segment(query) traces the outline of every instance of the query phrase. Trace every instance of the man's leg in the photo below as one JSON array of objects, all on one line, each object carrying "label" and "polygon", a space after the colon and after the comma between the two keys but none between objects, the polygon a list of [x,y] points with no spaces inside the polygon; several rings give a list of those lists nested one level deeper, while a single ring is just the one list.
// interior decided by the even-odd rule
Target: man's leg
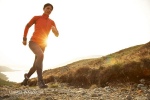
[{"label": "man's leg", "polygon": [[36,71],[36,65],[35,67],[36,58],[38,57],[35,56],[34,62],[32,67],[30,69],[27,75],[28,78],[30,78],[32,74]]},{"label": "man's leg", "polygon": [[40,88],[43,88],[47,87],[44,83],[42,75],[43,62],[44,56],[44,52],[43,48],[40,47],[40,46],[33,42],[31,42],[30,41],[29,46],[32,51],[36,56],[35,64],[37,72],[38,78],[38,84]]},{"label": "man's leg", "polygon": [[[29,72],[24,74],[24,78],[25,78],[21,84],[26,86],[28,83],[27,83],[29,78],[30,78],[33,73],[37,70],[36,65],[35,66],[37,57],[35,54],[35,57],[33,65],[30,69]],[[42,48],[41,48],[43,52],[45,51],[45,47],[44,47]]]},{"label": "man's leg", "polygon": [[[26,74],[29,79],[33,73],[37,70],[35,63],[37,58],[37,56],[35,56],[34,62],[32,67],[30,69],[28,73]],[[46,48],[42,48],[43,53],[45,49]]]}]

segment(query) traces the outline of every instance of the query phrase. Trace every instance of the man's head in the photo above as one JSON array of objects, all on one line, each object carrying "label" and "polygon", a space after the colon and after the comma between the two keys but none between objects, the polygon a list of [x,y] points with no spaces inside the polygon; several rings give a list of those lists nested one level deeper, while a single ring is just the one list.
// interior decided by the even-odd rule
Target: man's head
[{"label": "man's head", "polygon": [[52,12],[53,8],[53,5],[49,3],[46,3],[43,7],[43,9],[44,13],[48,15]]}]

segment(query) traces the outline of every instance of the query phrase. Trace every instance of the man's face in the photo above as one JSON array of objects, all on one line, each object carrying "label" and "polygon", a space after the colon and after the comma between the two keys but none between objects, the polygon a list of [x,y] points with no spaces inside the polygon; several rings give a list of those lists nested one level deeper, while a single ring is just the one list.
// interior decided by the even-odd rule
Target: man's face
[{"label": "man's face", "polygon": [[50,15],[52,11],[52,7],[50,6],[48,6],[43,9],[45,14]]}]

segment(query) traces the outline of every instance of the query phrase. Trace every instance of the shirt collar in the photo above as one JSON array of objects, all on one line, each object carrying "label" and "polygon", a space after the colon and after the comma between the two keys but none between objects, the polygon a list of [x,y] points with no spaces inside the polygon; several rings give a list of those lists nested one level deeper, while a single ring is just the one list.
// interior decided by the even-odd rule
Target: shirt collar
[{"label": "shirt collar", "polygon": [[46,18],[46,19],[50,16],[48,15],[43,13],[42,17]]}]

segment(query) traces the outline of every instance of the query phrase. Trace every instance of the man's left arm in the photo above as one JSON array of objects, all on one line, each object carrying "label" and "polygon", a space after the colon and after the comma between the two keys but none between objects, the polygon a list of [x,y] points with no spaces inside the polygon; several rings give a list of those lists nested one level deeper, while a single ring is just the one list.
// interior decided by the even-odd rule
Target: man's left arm
[{"label": "man's left arm", "polygon": [[55,35],[57,38],[59,35],[59,33],[56,27],[57,26],[52,26],[52,31]]},{"label": "man's left arm", "polygon": [[54,21],[52,19],[52,28],[51,26],[52,31],[57,38],[59,35],[59,34],[58,30]]}]

